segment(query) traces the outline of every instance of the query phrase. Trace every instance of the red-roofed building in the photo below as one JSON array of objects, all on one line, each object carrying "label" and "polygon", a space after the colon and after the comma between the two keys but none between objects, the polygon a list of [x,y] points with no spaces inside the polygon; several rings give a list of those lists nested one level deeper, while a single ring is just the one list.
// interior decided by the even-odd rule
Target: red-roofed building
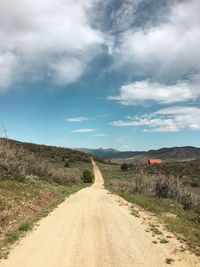
[{"label": "red-roofed building", "polygon": [[158,164],[162,163],[162,160],[160,159],[149,159],[148,162],[149,165],[154,164]]}]

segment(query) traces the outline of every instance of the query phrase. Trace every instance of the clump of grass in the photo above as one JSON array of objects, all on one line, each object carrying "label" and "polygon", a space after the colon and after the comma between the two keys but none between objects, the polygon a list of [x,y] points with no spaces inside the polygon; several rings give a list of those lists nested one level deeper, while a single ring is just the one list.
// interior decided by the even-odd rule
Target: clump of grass
[{"label": "clump of grass", "polygon": [[27,222],[26,222],[20,225],[18,229],[20,231],[26,232],[27,231],[31,230],[33,227],[33,223],[29,221]]},{"label": "clump of grass", "polygon": [[180,248],[180,252],[185,252],[187,250],[186,246],[181,245]]},{"label": "clump of grass", "polygon": [[157,241],[153,240],[155,241],[151,241],[155,244],[157,244]]},{"label": "clump of grass", "polygon": [[166,265],[167,264],[172,264],[170,263],[174,262],[174,259],[170,258],[167,257],[165,260]]},{"label": "clump of grass", "polygon": [[150,228],[150,232],[151,230],[154,234],[155,235],[160,235],[163,233],[157,228],[158,226],[159,225],[149,224]]},{"label": "clump of grass", "polygon": [[140,217],[139,212],[135,210],[132,210],[131,212],[131,216],[132,215],[138,218]]},{"label": "clump of grass", "polygon": [[163,238],[163,239],[160,240],[161,245],[162,244],[166,244],[170,242],[169,241]]},{"label": "clump of grass", "polygon": [[6,238],[6,242],[10,244],[12,244],[18,240],[20,236],[20,232],[17,228],[17,230],[7,233]]},{"label": "clump of grass", "polygon": [[0,259],[7,259],[9,254],[9,251],[7,250],[0,250]]},{"label": "clump of grass", "polygon": [[163,233],[161,232],[156,228],[151,227],[150,230],[156,235],[161,235]]}]

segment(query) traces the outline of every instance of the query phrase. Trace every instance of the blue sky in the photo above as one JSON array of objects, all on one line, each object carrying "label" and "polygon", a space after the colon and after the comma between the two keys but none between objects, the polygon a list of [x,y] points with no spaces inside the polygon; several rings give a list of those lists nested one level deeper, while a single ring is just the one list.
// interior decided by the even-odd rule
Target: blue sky
[{"label": "blue sky", "polygon": [[[0,2],[0,118],[3,122],[10,138],[30,142],[48,144],[69,147],[87,147],[91,148],[106,147],[111,147],[122,150],[145,150],[163,147],[191,145],[200,147],[200,17],[200,4],[198,0],[170,0],[166,1],[148,0],[111,0],[107,1],[93,0],[59,0],[45,1],[33,0],[21,0],[14,6],[11,0]],[[2,128],[0,134],[4,135]]]}]

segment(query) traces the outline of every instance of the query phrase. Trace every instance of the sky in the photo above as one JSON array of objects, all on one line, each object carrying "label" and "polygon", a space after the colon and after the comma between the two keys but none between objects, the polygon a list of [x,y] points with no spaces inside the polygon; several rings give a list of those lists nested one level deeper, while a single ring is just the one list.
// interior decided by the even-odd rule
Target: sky
[{"label": "sky", "polygon": [[[120,150],[146,150],[164,147],[192,145],[200,148],[200,0],[35,0],[20,0],[16,2],[11,0],[0,0],[0,119],[6,129],[9,138],[29,142],[75,148],[85,147],[90,148],[114,148]],[[4,136],[5,132],[1,126],[0,136]]]}]

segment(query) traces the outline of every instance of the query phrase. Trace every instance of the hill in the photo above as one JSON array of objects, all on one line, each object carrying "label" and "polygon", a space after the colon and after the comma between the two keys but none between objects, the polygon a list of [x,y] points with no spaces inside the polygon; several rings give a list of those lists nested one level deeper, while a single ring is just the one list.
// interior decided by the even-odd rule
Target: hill
[{"label": "hill", "polygon": [[51,209],[64,200],[69,195],[86,186],[82,181],[82,177],[84,170],[92,170],[90,155],[79,151],[64,148],[26,143],[13,140],[7,140],[0,137],[0,257],[7,257],[7,249],[27,231],[33,228],[35,222],[43,216],[46,216]]},{"label": "hill", "polygon": [[68,160],[67,159],[71,161],[75,160],[76,161],[81,160],[86,161],[90,160],[90,155],[81,151],[71,149],[67,148],[53,146],[36,144],[32,143],[22,142],[14,140],[9,139],[7,140],[3,138],[0,138],[0,142],[5,144],[7,141],[9,146],[12,149],[16,148],[17,149],[22,148],[40,158],[48,159],[59,158]]},{"label": "hill", "polygon": [[108,158],[113,157],[117,154],[121,152],[119,151],[111,148],[105,149],[101,148],[95,149],[81,148],[77,148],[78,151],[80,151],[91,154],[92,155],[94,155],[100,157]]},{"label": "hill", "polygon": [[189,146],[185,146],[183,147],[179,147],[163,148],[155,150],[143,151],[119,151],[112,149],[101,149],[103,148],[97,149],[81,149],[79,150],[87,152],[86,151],[91,154],[103,157],[108,159],[115,158],[122,158],[143,157],[152,157],[159,158],[164,160],[175,159],[198,158],[200,157],[200,148]]}]

